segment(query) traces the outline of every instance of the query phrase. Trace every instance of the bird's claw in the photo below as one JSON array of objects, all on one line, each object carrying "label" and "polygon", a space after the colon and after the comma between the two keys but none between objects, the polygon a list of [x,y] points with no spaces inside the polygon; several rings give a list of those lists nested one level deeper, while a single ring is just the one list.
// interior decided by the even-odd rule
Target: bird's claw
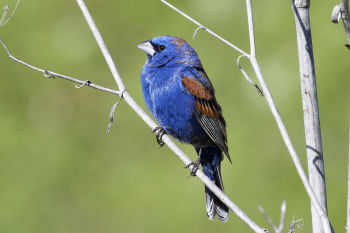
[{"label": "bird's claw", "polygon": [[160,146],[160,147],[164,146],[165,143],[163,142],[162,138],[164,134],[167,134],[165,130],[161,127],[157,126],[159,127],[157,127],[152,130],[153,131],[151,132],[156,134],[156,138],[157,142]]},{"label": "bird's claw", "polygon": [[200,163],[200,159],[198,157],[198,159],[192,162],[185,166],[185,168],[189,168],[191,165],[192,167],[190,170],[190,176],[188,177],[192,176],[196,176],[196,173],[199,168]]}]

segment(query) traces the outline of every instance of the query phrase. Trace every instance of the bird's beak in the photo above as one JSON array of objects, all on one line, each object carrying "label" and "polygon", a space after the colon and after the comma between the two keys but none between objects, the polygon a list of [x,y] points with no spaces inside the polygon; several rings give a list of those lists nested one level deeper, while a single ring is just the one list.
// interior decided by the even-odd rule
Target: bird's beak
[{"label": "bird's beak", "polygon": [[149,40],[138,44],[137,47],[142,50],[146,52],[148,55],[153,56],[155,54],[155,50],[153,46]]}]

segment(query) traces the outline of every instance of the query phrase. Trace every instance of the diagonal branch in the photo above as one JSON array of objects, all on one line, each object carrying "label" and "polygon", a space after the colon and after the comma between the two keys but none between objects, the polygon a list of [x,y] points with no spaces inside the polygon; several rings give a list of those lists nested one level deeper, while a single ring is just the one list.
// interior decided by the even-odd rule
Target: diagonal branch
[{"label": "diagonal branch", "polygon": [[[157,126],[157,125],[142,109],[133,99],[128,92],[127,92],[120,76],[104,42],[83,0],[76,0],[91,30],[104,56],[120,90],[122,90],[124,99],[137,114],[154,130]],[[197,170],[196,175],[218,198],[222,201],[243,221],[255,232],[259,233],[263,233],[268,232],[261,228],[254,222],[234,203],[200,170]],[[164,135],[162,139],[165,144],[183,161],[185,165],[189,165],[191,161],[183,151],[171,140],[169,136]],[[192,165],[188,167],[191,169],[193,167]]]},{"label": "diagonal branch", "polygon": [[0,38],[0,42],[3,47],[6,51],[8,55],[9,58],[29,68],[40,72],[47,78],[58,78],[70,81],[76,83],[81,84],[81,86],[76,86],[76,88],[80,88],[84,86],[86,86],[102,91],[110,93],[117,95],[121,95],[122,92],[120,91],[113,90],[108,88],[97,85],[87,80],[83,81],[78,79],[51,71],[42,69],[29,64],[13,56],[8,49],[2,40]]},{"label": "diagonal branch", "polygon": [[[251,0],[246,0],[248,21],[251,54],[246,56],[249,58],[261,86],[261,88],[268,103],[270,109],[275,119],[283,139],[287,148],[296,168],[300,178],[310,199],[314,206],[319,216],[321,217],[323,226],[326,230],[327,233],[331,233],[329,221],[326,213],[319,203],[314,192],[313,191],[297,154],[281,117],[267,85],[259,65],[257,61],[255,43],[254,28],[252,11]],[[164,0],[160,0],[165,4],[197,25],[206,28],[206,27],[201,24],[184,13],[169,3]],[[231,43],[227,41],[215,33],[209,30],[205,30],[210,34],[214,35],[215,37],[231,47]]]},{"label": "diagonal branch", "polygon": [[249,57],[250,55],[235,45],[231,43],[211,30],[200,23],[174,6],[166,1],[165,0],[161,0],[162,4],[163,3],[186,18],[198,26],[198,27],[193,36],[194,38],[200,28],[204,30],[215,37],[223,42],[245,56]]}]

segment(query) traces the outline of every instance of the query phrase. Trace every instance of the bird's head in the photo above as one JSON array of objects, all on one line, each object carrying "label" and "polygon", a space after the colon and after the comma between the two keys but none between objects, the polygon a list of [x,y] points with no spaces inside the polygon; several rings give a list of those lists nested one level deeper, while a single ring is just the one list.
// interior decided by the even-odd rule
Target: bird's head
[{"label": "bird's head", "polygon": [[159,36],[161,37],[156,37],[150,40],[145,41],[137,45],[137,47],[146,52],[148,56],[147,63],[152,66],[175,66],[179,64],[195,66],[196,65],[200,65],[200,62],[196,53],[192,47],[184,40],[180,38],[176,37],[168,36]]}]

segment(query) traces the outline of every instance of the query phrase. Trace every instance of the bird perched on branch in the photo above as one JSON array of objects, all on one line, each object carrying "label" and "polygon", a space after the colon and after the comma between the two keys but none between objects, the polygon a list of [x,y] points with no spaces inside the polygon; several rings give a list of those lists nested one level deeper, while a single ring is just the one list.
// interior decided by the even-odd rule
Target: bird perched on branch
[{"label": "bird perched on branch", "polygon": [[[137,47],[143,50],[147,53],[147,59],[141,74],[141,80],[143,95],[147,107],[161,126],[155,129],[158,143],[163,146],[161,138],[166,133],[171,135],[179,141],[193,145],[198,155],[198,159],[187,166],[193,165],[190,175],[195,175],[200,163],[205,174],[224,192],[224,188],[221,175],[221,164],[224,152],[231,163],[227,145],[226,124],[222,114],[222,110],[215,97],[213,87],[203,68],[201,63],[194,49],[184,40],[180,38],[169,36],[160,36],[138,44]],[[212,221],[216,214],[221,221],[227,221],[229,208],[223,203],[205,186],[207,216]]]}]

